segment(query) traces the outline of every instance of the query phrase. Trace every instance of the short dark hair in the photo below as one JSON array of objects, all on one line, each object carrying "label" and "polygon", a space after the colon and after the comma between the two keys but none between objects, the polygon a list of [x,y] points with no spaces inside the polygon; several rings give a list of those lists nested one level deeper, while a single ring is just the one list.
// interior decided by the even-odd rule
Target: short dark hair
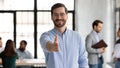
[{"label": "short dark hair", "polygon": [[26,45],[27,45],[27,41],[23,40],[19,43],[22,44],[22,42]]},{"label": "short dark hair", "polygon": [[94,26],[98,26],[99,23],[103,24],[104,23],[100,20],[95,20],[92,24],[93,30],[94,28]]},{"label": "short dark hair", "polygon": [[68,12],[68,11],[65,5],[61,3],[58,3],[54,4],[51,8],[51,14],[53,14],[53,10],[60,7],[64,7],[65,9],[66,15]]}]

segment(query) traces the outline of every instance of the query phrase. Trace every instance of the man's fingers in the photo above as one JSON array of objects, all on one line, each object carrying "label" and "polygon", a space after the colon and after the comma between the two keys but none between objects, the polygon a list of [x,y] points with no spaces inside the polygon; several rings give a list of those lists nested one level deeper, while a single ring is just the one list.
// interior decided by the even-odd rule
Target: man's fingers
[{"label": "man's fingers", "polygon": [[58,34],[57,36],[56,34],[54,43],[58,43]]},{"label": "man's fingers", "polygon": [[58,52],[59,51],[58,42],[58,35],[56,35],[55,38],[54,43],[53,43],[49,41],[47,42],[46,47],[49,51],[54,52],[52,51]]},{"label": "man's fingers", "polygon": [[55,51],[59,51],[59,49],[58,45],[59,44],[55,45]]},{"label": "man's fingers", "polygon": [[54,43],[55,45],[55,51],[59,51],[58,42],[58,34],[57,36],[56,34]]}]

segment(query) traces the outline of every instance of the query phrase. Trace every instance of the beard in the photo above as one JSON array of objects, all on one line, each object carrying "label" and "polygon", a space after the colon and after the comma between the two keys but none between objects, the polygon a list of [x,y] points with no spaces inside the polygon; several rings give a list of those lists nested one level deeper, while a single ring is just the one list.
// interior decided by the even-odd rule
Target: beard
[{"label": "beard", "polygon": [[101,30],[96,30],[97,33],[100,33]]},{"label": "beard", "polygon": [[100,33],[100,31],[95,31],[98,33]]},{"label": "beard", "polygon": [[19,48],[20,51],[24,52],[25,50],[25,48]]},{"label": "beard", "polygon": [[66,23],[67,22],[63,19],[57,19],[54,21],[54,25],[59,28],[64,26]]}]

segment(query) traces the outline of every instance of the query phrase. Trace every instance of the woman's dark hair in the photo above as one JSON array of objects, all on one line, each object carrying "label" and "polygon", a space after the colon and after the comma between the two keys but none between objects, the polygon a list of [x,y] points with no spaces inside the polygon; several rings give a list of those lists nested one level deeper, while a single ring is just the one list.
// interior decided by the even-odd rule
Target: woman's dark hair
[{"label": "woman's dark hair", "polygon": [[65,9],[66,15],[68,12],[68,11],[64,4],[60,3],[58,3],[54,4],[51,8],[51,14],[53,14],[54,9],[61,7],[64,7]]},{"label": "woman's dark hair", "polygon": [[103,24],[103,22],[99,20],[95,20],[92,25],[93,30],[94,28],[94,26],[98,26],[99,23]]},{"label": "woman's dark hair", "polygon": [[15,46],[14,42],[10,39],[8,39],[6,43],[5,50],[4,48],[3,54],[6,56],[14,56],[16,52],[15,51]]}]

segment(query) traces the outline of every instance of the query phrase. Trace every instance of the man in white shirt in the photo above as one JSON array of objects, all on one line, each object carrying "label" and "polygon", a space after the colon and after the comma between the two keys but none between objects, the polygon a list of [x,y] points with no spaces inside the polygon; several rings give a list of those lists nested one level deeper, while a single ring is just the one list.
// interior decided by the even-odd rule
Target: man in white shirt
[{"label": "man in white shirt", "polygon": [[20,43],[20,47],[16,50],[18,54],[18,57],[21,59],[32,59],[33,58],[31,54],[27,49],[26,51],[27,42],[24,40],[23,39]]},{"label": "man in white shirt", "polygon": [[[33,59],[33,57],[31,53],[27,50],[26,51],[27,41],[23,40],[20,42],[20,47],[16,50],[18,55],[18,57],[20,60],[23,59]],[[32,68],[29,66],[23,66],[21,67],[17,67],[20,68]]]}]

